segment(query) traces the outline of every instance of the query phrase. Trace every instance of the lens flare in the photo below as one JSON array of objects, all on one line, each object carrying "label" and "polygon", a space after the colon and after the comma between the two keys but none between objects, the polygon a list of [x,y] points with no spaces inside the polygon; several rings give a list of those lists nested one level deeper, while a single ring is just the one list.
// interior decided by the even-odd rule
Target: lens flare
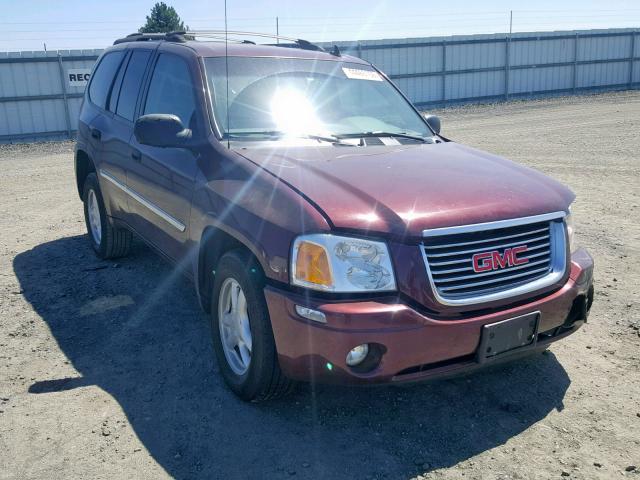
[{"label": "lens flare", "polygon": [[313,133],[320,133],[322,125],[316,114],[314,107],[308,98],[301,91],[294,89],[288,88],[286,89],[278,89],[273,96],[271,102],[271,114],[277,129],[291,135],[299,135]]}]

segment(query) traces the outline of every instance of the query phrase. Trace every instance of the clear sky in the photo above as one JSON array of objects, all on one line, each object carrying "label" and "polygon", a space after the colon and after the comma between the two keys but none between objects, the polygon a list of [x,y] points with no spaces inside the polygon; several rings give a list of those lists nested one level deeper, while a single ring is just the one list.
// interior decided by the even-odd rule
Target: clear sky
[{"label": "clear sky", "polygon": [[[480,33],[501,33],[509,30],[509,12],[513,10],[513,32],[523,32],[620,27],[640,28],[640,0],[540,0],[534,1],[492,0],[477,1],[465,0],[431,1],[427,0],[324,0],[315,2],[299,0],[228,0],[229,29],[275,33],[277,16],[279,18],[280,34],[315,41],[397,38]],[[0,24],[4,32],[0,39],[0,51],[42,50],[45,42],[48,50],[74,48],[101,48],[111,44],[114,39],[136,31],[143,23],[156,0],[0,0]],[[174,7],[187,25],[193,29],[223,29],[223,0],[164,0]]]}]

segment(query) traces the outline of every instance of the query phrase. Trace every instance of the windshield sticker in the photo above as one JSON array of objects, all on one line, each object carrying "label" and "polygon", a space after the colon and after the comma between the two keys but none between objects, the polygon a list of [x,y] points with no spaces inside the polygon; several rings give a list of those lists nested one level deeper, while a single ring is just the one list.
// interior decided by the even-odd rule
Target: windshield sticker
[{"label": "windshield sticker", "polygon": [[359,69],[350,68],[342,67],[342,69],[347,78],[360,80],[383,81],[382,76],[378,72],[374,71]]}]

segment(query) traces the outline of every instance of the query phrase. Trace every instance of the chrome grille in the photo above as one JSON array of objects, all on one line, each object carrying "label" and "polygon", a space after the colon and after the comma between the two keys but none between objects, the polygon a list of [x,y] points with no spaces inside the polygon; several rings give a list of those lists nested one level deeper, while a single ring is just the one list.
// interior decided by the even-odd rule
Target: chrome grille
[{"label": "chrome grille", "polygon": [[[564,212],[504,221],[425,231],[422,248],[429,279],[437,299],[443,304],[463,305],[496,300],[529,292],[548,286],[561,278],[565,271],[566,257]],[[511,249],[516,249],[516,254],[511,258]]]}]

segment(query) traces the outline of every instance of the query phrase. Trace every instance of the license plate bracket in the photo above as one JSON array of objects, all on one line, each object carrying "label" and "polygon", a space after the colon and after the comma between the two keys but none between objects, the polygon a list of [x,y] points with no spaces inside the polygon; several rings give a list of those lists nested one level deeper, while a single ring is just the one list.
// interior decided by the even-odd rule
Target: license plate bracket
[{"label": "license plate bracket", "polygon": [[482,363],[512,351],[528,347],[535,345],[540,316],[540,311],[531,313],[489,324],[483,326],[481,336],[480,344],[477,351],[477,362]]}]

